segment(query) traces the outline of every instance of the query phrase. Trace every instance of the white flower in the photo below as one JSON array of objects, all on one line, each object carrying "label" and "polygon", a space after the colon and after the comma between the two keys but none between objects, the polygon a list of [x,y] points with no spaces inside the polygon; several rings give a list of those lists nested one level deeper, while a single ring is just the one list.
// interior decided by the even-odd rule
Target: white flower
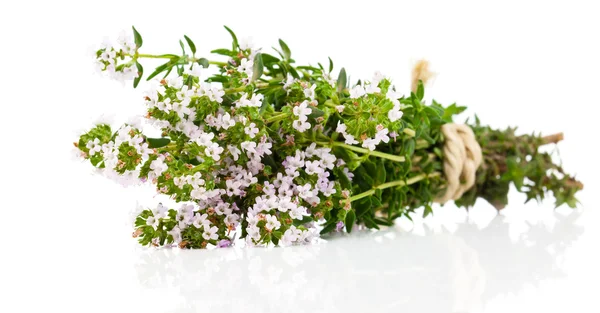
[{"label": "white flower", "polygon": [[386,94],[386,98],[393,101],[394,100],[396,100],[402,97],[402,94],[398,92],[397,92],[390,87],[387,92]]},{"label": "white flower", "polygon": [[311,124],[305,121],[297,120],[295,120],[292,124],[293,127],[300,132],[303,132],[311,128]]},{"label": "white flower", "polygon": [[225,219],[225,223],[228,225],[234,226],[238,224],[239,222],[239,218],[240,218],[238,214],[234,213],[232,214],[227,215]]},{"label": "white flower", "polygon": [[212,144],[205,149],[205,154],[212,157],[214,161],[219,161],[220,159],[220,154],[225,150],[216,143],[210,143]]},{"label": "white flower", "polygon": [[272,145],[270,142],[262,142],[258,144],[256,150],[256,154],[260,155],[261,157],[266,154],[269,155],[273,154],[272,153],[271,151]]},{"label": "white flower", "polygon": [[336,193],[335,187],[335,183],[333,181],[329,181],[327,182],[323,182],[323,183],[319,185],[319,191],[321,191],[322,192],[324,196],[328,197],[335,193]]},{"label": "white flower", "polygon": [[233,156],[235,162],[236,161],[237,161],[241,152],[241,150],[236,147],[232,145],[228,145],[227,148],[231,155]]},{"label": "white flower", "polygon": [[234,119],[232,119],[229,113],[226,113],[222,115],[219,115],[219,124],[223,129],[227,129],[231,127],[235,126],[236,123]]},{"label": "white flower", "polygon": [[247,172],[243,174],[244,175],[240,178],[242,179],[241,182],[243,185],[247,187],[258,182],[258,179],[251,174],[253,173]]},{"label": "white flower", "polygon": [[253,73],[253,66],[254,64],[252,60],[249,60],[245,58],[244,58],[240,60],[242,61],[241,62],[240,66],[237,67],[238,72],[245,73],[246,73],[248,77],[251,77]]},{"label": "white flower", "polygon": [[381,125],[377,125],[382,127],[381,128],[380,130],[379,128],[375,136],[375,140],[379,141],[383,141],[384,143],[388,143],[390,139],[388,135],[389,131],[387,128],[383,128],[383,126]]},{"label": "white flower", "polygon": [[389,111],[388,112],[388,117],[391,122],[394,122],[398,120],[403,116],[403,112],[401,111],[400,110],[399,106],[395,106]]},{"label": "white flower", "polygon": [[365,90],[361,85],[357,85],[350,90],[350,98],[353,99],[357,99],[365,95]]},{"label": "white flower", "polygon": [[234,195],[238,196],[241,195],[241,182],[233,179],[231,179],[226,181],[226,192],[228,196],[232,196]]},{"label": "white flower", "polygon": [[86,145],[86,146],[89,150],[89,155],[91,156],[95,154],[96,152],[100,152],[102,149],[102,145],[100,145],[100,142],[98,138],[96,138],[92,141],[89,141]]},{"label": "white flower", "polygon": [[304,91],[304,95],[308,98],[312,100],[314,100],[315,96],[315,92],[316,84],[314,84],[309,88],[305,88]]},{"label": "white flower", "polygon": [[345,134],[344,136],[346,145],[347,144],[350,145],[358,144],[359,143],[355,138],[354,136],[349,134]]},{"label": "white flower", "polygon": [[196,142],[198,145],[207,147],[211,145],[212,143],[212,139],[214,138],[215,134],[211,132],[209,133],[202,133],[196,140]]},{"label": "white flower", "polygon": [[196,187],[198,188],[194,188],[190,194],[190,196],[194,199],[201,200],[205,200],[208,198],[206,194],[206,188],[202,187]]},{"label": "white flower", "polygon": [[149,216],[146,220],[146,225],[149,226],[154,226],[158,224],[158,219],[153,216]]},{"label": "white flower", "polygon": [[289,92],[289,89],[292,84],[296,81],[289,73],[287,76],[286,82],[284,84],[283,89]]},{"label": "white flower", "polygon": [[306,148],[304,154],[305,152],[305,157],[307,157],[309,158],[315,155],[317,155],[316,143],[313,142],[310,146]]},{"label": "white flower", "polygon": [[283,246],[288,246],[292,244],[294,242],[298,240],[299,236],[302,232],[296,228],[296,227],[292,225],[288,230],[286,230],[281,239],[279,243]]},{"label": "white flower", "polygon": [[303,101],[303,102],[293,108],[293,114],[300,117],[302,116],[306,116],[310,114],[311,114],[312,110],[309,108],[308,107],[308,101]]},{"label": "white flower", "polygon": [[244,130],[245,133],[251,137],[249,138],[254,138],[259,131],[259,129],[257,128],[255,123],[250,123],[249,126],[245,127]]},{"label": "white flower", "polygon": [[241,143],[241,149],[247,153],[248,154],[256,153],[256,151],[255,149],[257,146],[256,142],[248,141],[246,141]]},{"label": "white flower", "polygon": [[375,84],[373,85],[377,86],[381,80],[385,79],[384,75],[379,71],[375,71],[373,76],[371,84]]},{"label": "white flower", "polygon": [[161,203],[159,203],[156,208],[152,210],[153,216],[158,219],[164,217],[167,211],[167,208]]},{"label": "white flower", "polygon": [[387,94],[386,92],[386,98],[390,100],[394,104],[395,108],[397,105],[399,110],[400,103],[398,99],[402,97],[402,94],[399,93],[393,90],[393,87],[391,87],[388,90]]},{"label": "white flower", "polygon": [[261,107],[262,105],[263,99],[264,101],[264,96],[261,94],[254,94],[251,99],[250,101],[251,105],[249,106],[256,107]]},{"label": "white flower", "polygon": [[267,231],[272,231],[280,228],[281,224],[281,223],[277,218],[276,216],[267,214],[266,216],[266,220],[265,229],[269,230]]},{"label": "white flower", "polygon": [[198,64],[194,63],[193,63],[191,67],[192,68],[186,68],[184,72],[184,73],[192,76],[201,77],[204,70],[204,68]]},{"label": "white flower", "polygon": [[184,187],[186,183],[186,179],[185,181],[184,177],[174,177],[174,179],[173,180],[175,185],[180,189]]},{"label": "white flower", "polygon": [[296,186],[296,191],[297,191],[299,196],[303,199],[309,198],[314,196],[314,194],[312,191],[312,187],[309,182],[304,185],[300,185]]},{"label": "white flower", "polygon": [[205,227],[205,231],[203,232],[202,237],[206,240],[214,240],[218,239],[218,237],[217,233],[218,229],[216,226],[213,226],[209,228],[207,227]]},{"label": "white flower", "polygon": [[335,106],[335,109],[340,113],[342,113],[344,111],[345,107],[344,105],[339,105]]},{"label": "white flower", "polygon": [[203,227],[206,229],[210,227],[211,223],[208,219],[208,214],[205,213],[201,215],[200,214],[196,214],[194,218],[193,223],[194,227],[198,228]]},{"label": "white flower", "polygon": [[221,88],[215,87],[211,87],[210,92],[207,92],[207,96],[208,96],[210,100],[218,103],[222,103],[223,99],[221,98],[225,95],[225,91]]},{"label": "white flower", "polygon": [[322,164],[318,161],[306,161],[305,164],[305,172],[309,175],[318,174],[323,172],[323,169],[319,166]]},{"label": "white flower", "polygon": [[164,156],[160,155],[159,158],[151,162],[150,167],[154,175],[154,177],[158,177],[159,176],[165,171],[169,168],[168,167],[166,163],[164,163]]},{"label": "white flower", "polygon": [[241,50],[245,50],[252,49],[254,45],[253,46],[253,41],[252,37],[241,37],[239,41],[239,46]]},{"label": "white flower", "polygon": [[306,216],[310,215],[307,211],[306,207],[302,206],[298,206],[290,211],[289,210],[290,217],[297,220],[302,220],[304,216]]},{"label": "white flower", "polygon": [[377,84],[372,83],[367,85],[365,90],[367,94],[370,94],[377,93],[381,92],[381,90],[377,85]]},{"label": "white flower", "polygon": [[181,241],[181,229],[177,226],[175,226],[172,230],[167,232],[168,235],[172,236],[175,243],[177,243]]},{"label": "white flower", "polygon": [[[304,165],[304,155],[300,150],[296,150],[296,154],[293,156],[288,156],[286,157],[286,161],[287,163],[286,168],[296,168],[303,167]],[[278,177],[279,179],[279,175],[278,173]]]},{"label": "white flower", "polygon": [[167,113],[172,110],[171,98],[168,98],[161,102],[158,102],[157,104],[157,108],[162,111]]},{"label": "white flower", "polygon": [[179,76],[174,76],[170,78],[167,81],[168,86],[170,86],[176,89],[181,89],[183,86],[183,77]]},{"label": "white flower", "polygon": [[327,168],[333,170],[335,163],[337,159],[336,159],[335,155],[327,153],[328,154],[324,154],[321,156],[321,160],[320,162],[322,167]]},{"label": "white flower", "polygon": [[260,235],[260,229],[255,225],[249,225],[246,230],[249,238],[256,240],[259,240],[261,236]]},{"label": "white flower", "polygon": [[100,56],[100,59],[108,62],[113,63],[115,58],[116,58],[116,53],[114,50],[110,50],[110,52],[107,48],[107,50],[103,52]]},{"label": "white flower", "polygon": [[296,204],[295,204],[292,202],[290,197],[282,197],[279,202],[278,205],[277,209],[282,212],[286,212],[292,210],[296,208]]},{"label": "white flower", "polygon": [[336,127],[336,132],[340,133],[345,135],[346,134],[347,126],[339,121],[338,120],[337,129]]},{"label": "white flower", "polygon": [[368,138],[364,140],[362,144],[362,147],[367,148],[372,151],[374,151],[376,148],[376,146],[379,142],[380,141],[375,139],[369,138]]}]

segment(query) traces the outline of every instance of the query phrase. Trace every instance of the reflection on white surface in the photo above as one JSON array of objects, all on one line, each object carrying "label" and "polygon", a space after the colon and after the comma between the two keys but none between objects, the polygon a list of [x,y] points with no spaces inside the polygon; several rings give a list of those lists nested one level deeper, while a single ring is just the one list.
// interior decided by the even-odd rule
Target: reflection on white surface
[{"label": "reflection on white surface", "polygon": [[167,312],[226,312],[234,310],[241,312],[396,312],[400,309],[407,312],[477,312],[484,309],[487,301],[499,295],[518,292],[526,285],[536,285],[539,281],[562,276],[561,257],[567,247],[584,232],[575,222],[580,213],[574,212],[566,216],[553,212],[554,227],[538,222],[516,236],[510,236],[509,228],[514,226],[501,216],[494,218],[483,230],[471,222],[458,224],[453,231],[435,231],[429,226],[406,231],[400,227],[374,232],[362,231],[350,236],[335,236],[324,243],[286,248],[232,248],[208,251],[190,250],[145,250],[140,256],[135,268],[140,285],[150,294],[154,291],[178,295]]}]

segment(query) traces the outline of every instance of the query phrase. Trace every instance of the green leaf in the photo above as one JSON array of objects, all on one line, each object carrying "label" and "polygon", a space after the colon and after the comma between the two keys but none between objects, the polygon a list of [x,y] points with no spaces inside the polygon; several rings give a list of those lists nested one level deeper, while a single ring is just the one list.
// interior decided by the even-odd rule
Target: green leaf
[{"label": "green leaf", "polygon": [[197,53],[196,52],[196,47],[193,41],[186,35],[184,35],[184,37],[187,42],[189,47],[193,54]]},{"label": "green leaf", "polygon": [[334,222],[327,224],[320,232],[321,235],[331,232],[336,226],[336,223]]},{"label": "green leaf", "polygon": [[229,27],[225,26],[223,27],[229,32],[231,36],[233,41],[232,42],[232,51],[236,51],[238,47],[238,40],[235,34]]},{"label": "green leaf", "polygon": [[232,57],[236,55],[236,53],[230,50],[226,49],[214,49],[216,50],[212,50],[211,53],[228,56]]},{"label": "green leaf", "polygon": [[262,60],[261,53],[257,53],[254,59],[252,81],[256,81],[257,80],[262,76],[264,70],[264,66]]},{"label": "green leaf", "polygon": [[168,69],[169,71],[165,77],[169,74],[173,66],[179,62],[180,58],[181,57],[176,56],[172,58],[167,62],[157,67],[153,73],[149,75],[150,76],[146,79],[149,80],[153,78],[162,72]]},{"label": "green leaf", "polygon": [[368,212],[370,212],[371,208],[371,201],[373,197],[366,197],[364,198],[359,200],[353,203],[356,213],[357,217],[361,217]]},{"label": "green leaf", "polygon": [[136,62],[136,65],[135,63],[138,73],[138,77],[135,78],[133,82],[133,85],[135,89],[138,85],[143,75],[143,68],[141,64]]},{"label": "green leaf", "polygon": [[139,33],[133,25],[132,27],[134,35],[134,41],[138,49],[142,46],[143,42],[141,35]]},{"label": "green leaf", "polygon": [[345,68],[342,68],[338,76],[337,83],[337,89],[338,93],[341,93],[346,86],[347,82],[347,78]]},{"label": "green leaf", "polygon": [[419,100],[422,100],[424,97],[424,88],[423,83],[420,79],[418,85],[417,89],[417,93],[416,94]]},{"label": "green leaf", "polygon": [[363,220],[366,227],[372,229],[370,228],[379,229],[379,227],[371,217],[372,216],[365,216]]},{"label": "green leaf", "polygon": [[404,148],[404,152],[407,157],[409,157],[413,155],[415,150],[416,142],[414,138],[409,138],[411,139],[406,140]]},{"label": "green leaf", "polygon": [[268,65],[279,62],[280,60],[280,59],[276,57],[269,54],[263,53],[261,53],[262,57],[262,60],[265,65]]},{"label": "green leaf", "polygon": [[301,78],[300,77],[295,68],[291,66],[290,65],[289,71],[292,76],[293,77],[297,79]]},{"label": "green leaf", "polygon": [[293,225],[296,226],[298,226],[303,225],[312,221],[313,221],[313,218],[310,216],[304,216],[302,220],[298,220],[294,219],[293,221]]},{"label": "green leaf", "polygon": [[373,219],[376,224],[386,226],[393,226],[393,222],[391,221],[386,220],[382,218],[377,218],[377,217]]},{"label": "green leaf", "polygon": [[310,118],[317,118],[324,115],[325,113],[325,112],[319,109],[314,107],[310,107],[310,109],[313,111],[307,116]]},{"label": "green leaf", "polygon": [[376,168],[376,174],[375,179],[377,186],[386,182],[386,170],[383,161],[380,161]]},{"label": "green leaf", "polygon": [[146,138],[147,143],[148,141],[149,148],[159,148],[163,147],[167,145],[171,142],[171,139],[167,138]]},{"label": "green leaf", "polygon": [[329,62],[329,73],[331,73],[332,69],[333,71],[334,65],[332,59],[329,57],[328,56]]},{"label": "green leaf", "polygon": [[376,209],[382,207],[383,205],[379,199],[375,196],[371,196],[370,199],[371,203],[371,207],[372,209]]},{"label": "green leaf", "polygon": [[286,60],[290,60],[291,56],[291,52],[289,48],[285,42],[283,40],[279,39],[279,43],[282,49],[283,54]]},{"label": "green leaf", "polygon": [[169,62],[166,63],[161,65],[156,68],[155,71],[150,74],[147,78],[147,80],[150,80],[168,68],[170,64]]},{"label": "green leaf", "polygon": [[354,210],[349,210],[346,215],[345,221],[346,231],[349,233],[351,233],[353,227],[356,220],[356,214]]},{"label": "green leaf", "polygon": [[208,59],[204,58],[201,58],[197,60],[197,63],[203,67],[203,68],[207,68],[209,67],[209,63]]},{"label": "green leaf", "polygon": [[209,82],[217,82],[224,83],[229,82],[229,77],[227,76],[220,75],[217,75],[210,77],[206,80]]},{"label": "green leaf", "polygon": [[185,55],[185,48],[184,43],[180,40],[179,39],[180,46],[182,49],[182,54]]},{"label": "green leaf", "polygon": [[425,206],[423,214],[423,218],[424,218],[433,213],[431,206],[429,204],[425,204]]}]

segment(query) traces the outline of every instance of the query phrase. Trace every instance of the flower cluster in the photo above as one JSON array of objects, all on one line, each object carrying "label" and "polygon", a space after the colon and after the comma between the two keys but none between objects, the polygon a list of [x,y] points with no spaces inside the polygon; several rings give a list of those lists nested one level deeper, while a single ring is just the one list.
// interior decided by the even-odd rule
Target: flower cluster
[{"label": "flower cluster", "polygon": [[96,66],[99,71],[107,73],[109,77],[119,81],[125,81],[132,80],[138,77],[140,74],[133,57],[137,52],[137,47],[132,37],[125,33],[122,33],[118,38],[116,44],[113,44],[108,41],[105,41],[100,49],[96,53]]},{"label": "flower cluster", "polygon": [[[153,208],[142,208],[136,218],[134,235],[142,245],[162,246],[175,245],[184,248],[227,247],[240,238],[248,245],[287,245],[311,242],[319,234],[352,230],[357,222],[373,229],[391,225],[396,218],[407,216],[419,207],[424,206],[428,215],[431,202],[446,186],[442,176],[441,127],[464,109],[455,105],[444,107],[435,102],[428,106],[423,103],[423,85],[406,97],[398,93],[390,80],[377,71],[370,81],[349,83],[343,68],[336,79],[332,78],[333,63],[330,58],[328,70],[321,66],[295,66],[288,46],[282,40],[276,56],[255,49],[249,39],[240,39],[227,27],[232,37],[232,49],[217,49],[212,52],[227,57],[226,61],[216,61],[196,56],[195,43],[186,35],[187,52],[182,40],[183,55],[167,54],[143,54],[138,51],[142,44],[141,35],[134,29],[133,39],[122,35],[118,46],[106,45],[96,52],[96,56],[100,69],[121,80],[134,78],[135,88],[144,74],[139,60],[147,58],[168,60],[147,77],[152,83],[142,98],[147,108],[142,122],[131,122],[117,128],[103,121],[83,134],[75,144],[79,155],[107,176],[127,185],[148,184],[177,203],[178,210],[159,204]],[[152,126],[161,133],[159,138],[151,138],[141,132]],[[220,72],[209,76],[203,70],[215,64]],[[564,202],[571,203],[573,195],[569,193]],[[565,190],[552,185],[556,193]]]}]

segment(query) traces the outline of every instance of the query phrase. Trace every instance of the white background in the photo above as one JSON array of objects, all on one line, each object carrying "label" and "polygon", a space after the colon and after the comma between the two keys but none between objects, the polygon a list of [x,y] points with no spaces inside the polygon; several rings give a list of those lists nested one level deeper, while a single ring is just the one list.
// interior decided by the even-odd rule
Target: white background
[{"label": "white background", "polygon": [[[598,38],[600,23],[594,1],[522,1],[474,2],[310,1],[144,1],[139,3],[107,0],[103,1],[13,1],[0,4],[1,153],[2,247],[0,254],[0,312],[223,312],[238,309],[251,312],[351,312],[355,311],[408,312],[599,312],[597,296],[599,226],[597,167],[598,75],[600,68]],[[398,227],[380,232],[343,236],[317,245],[284,249],[225,249],[218,251],[144,250],[130,236],[129,214],[138,201],[153,200],[149,190],[124,189],[90,172],[90,166],[71,161],[70,151],[78,133],[103,113],[118,113],[117,122],[142,111],[142,86],[137,91],[94,74],[90,53],[105,35],[116,39],[119,32],[133,24],[142,33],[145,53],[179,53],[178,41],[184,33],[194,39],[201,54],[231,44],[222,24],[229,25],[240,37],[253,36],[255,44],[268,50],[282,37],[288,44],[299,63],[324,62],[331,56],[338,70],[343,65],[354,80],[380,70],[408,91],[410,66],[421,57],[430,60],[437,77],[425,93],[446,105],[456,101],[494,127],[519,126],[521,132],[565,133],[565,141],[558,146],[566,168],[585,183],[579,210],[560,209],[554,212],[551,202],[521,204],[525,198],[513,191],[509,207],[498,217],[493,209],[481,200],[469,214],[450,205],[433,210],[435,215],[427,220],[401,221]]]}]

